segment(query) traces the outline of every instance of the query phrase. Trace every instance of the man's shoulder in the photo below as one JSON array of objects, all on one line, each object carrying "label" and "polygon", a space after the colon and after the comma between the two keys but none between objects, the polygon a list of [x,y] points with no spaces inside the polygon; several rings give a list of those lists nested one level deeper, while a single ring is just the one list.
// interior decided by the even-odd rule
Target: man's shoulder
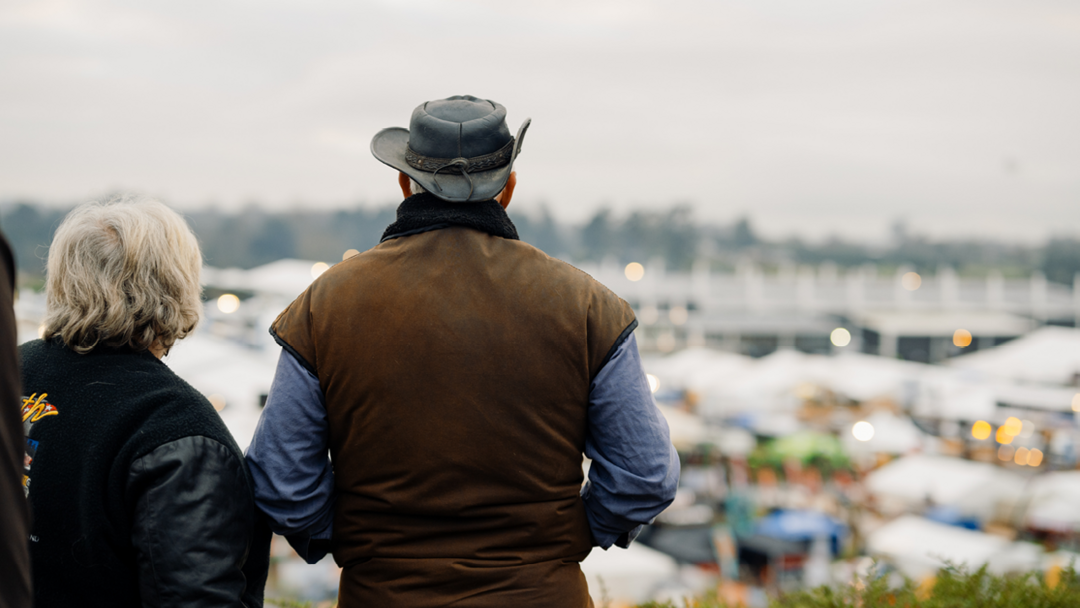
[{"label": "man's shoulder", "polygon": [[521,256],[534,264],[539,270],[547,272],[553,278],[558,278],[579,282],[583,288],[595,289],[603,293],[618,297],[602,283],[583,270],[566,261],[548,254],[533,245],[520,241],[508,241],[508,246],[519,251]]}]

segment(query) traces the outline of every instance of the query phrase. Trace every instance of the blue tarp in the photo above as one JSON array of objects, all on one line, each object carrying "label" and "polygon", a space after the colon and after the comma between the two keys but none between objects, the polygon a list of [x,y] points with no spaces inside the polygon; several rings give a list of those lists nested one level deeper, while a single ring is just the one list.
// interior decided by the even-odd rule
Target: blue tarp
[{"label": "blue tarp", "polygon": [[846,535],[847,529],[843,523],[831,517],[820,512],[808,510],[777,510],[758,520],[755,529],[756,534],[767,537],[788,541],[811,541],[816,538],[822,537],[830,539],[834,555],[838,551],[840,539]]},{"label": "blue tarp", "polygon": [[972,530],[979,530],[979,524],[978,520],[972,517],[963,515],[959,510],[954,507],[940,505],[929,508],[924,514],[927,519],[948,525],[950,525]]}]

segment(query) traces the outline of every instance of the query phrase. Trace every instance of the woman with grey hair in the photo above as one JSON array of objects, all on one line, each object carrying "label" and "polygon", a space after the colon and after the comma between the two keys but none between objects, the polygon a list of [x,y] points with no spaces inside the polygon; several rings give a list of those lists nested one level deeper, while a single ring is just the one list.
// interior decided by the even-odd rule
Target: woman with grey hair
[{"label": "woman with grey hair", "polygon": [[250,479],[241,451],[209,402],[159,360],[173,345],[195,329],[202,306],[199,279],[201,256],[196,238],[180,216],[156,201],[123,201],[106,204],[88,203],[73,210],[56,231],[48,256],[46,287],[47,308],[43,338],[20,346],[23,369],[22,417],[27,437],[24,484],[33,517],[30,548],[37,607],[242,606],[260,605],[266,569],[245,577],[255,515]]}]

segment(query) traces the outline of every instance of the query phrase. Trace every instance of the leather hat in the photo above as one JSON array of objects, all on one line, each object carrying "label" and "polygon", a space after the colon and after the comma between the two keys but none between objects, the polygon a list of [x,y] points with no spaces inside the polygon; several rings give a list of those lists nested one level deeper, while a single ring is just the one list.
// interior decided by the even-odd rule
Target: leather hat
[{"label": "leather hat", "polygon": [[506,109],[498,103],[466,95],[426,102],[412,112],[409,130],[395,126],[381,130],[372,138],[371,151],[378,160],[404,173],[438,198],[452,202],[474,202],[492,199],[503,189],[509,177],[531,119],[526,119],[513,138],[506,125]]}]

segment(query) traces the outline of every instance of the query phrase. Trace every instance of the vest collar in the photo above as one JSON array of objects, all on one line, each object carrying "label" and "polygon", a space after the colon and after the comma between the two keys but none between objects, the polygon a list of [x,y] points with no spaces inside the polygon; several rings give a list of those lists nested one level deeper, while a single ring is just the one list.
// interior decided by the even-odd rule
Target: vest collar
[{"label": "vest collar", "polygon": [[494,236],[515,240],[520,240],[516,228],[503,208],[493,199],[472,203],[452,203],[444,201],[428,193],[421,193],[405,199],[397,209],[397,220],[385,230],[380,242],[392,239],[453,226],[461,226],[475,229]]}]

